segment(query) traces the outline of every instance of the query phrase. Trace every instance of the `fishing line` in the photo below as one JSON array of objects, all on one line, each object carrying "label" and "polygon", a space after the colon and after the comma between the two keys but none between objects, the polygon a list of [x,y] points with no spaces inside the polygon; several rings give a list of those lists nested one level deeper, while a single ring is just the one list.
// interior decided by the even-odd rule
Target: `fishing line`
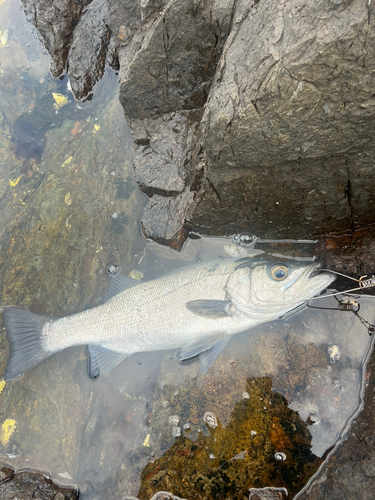
[{"label": "fishing line", "polygon": [[337,308],[328,307],[330,308],[315,306],[310,306],[308,300],[307,307],[318,309],[346,311],[352,312],[367,329],[369,335],[372,336],[375,332],[375,325],[372,324],[359,315],[360,305],[358,301],[344,297],[341,301],[335,296],[340,295],[348,294],[355,291],[370,288],[375,286],[375,276],[373,275],[367,279],[367,275],[363,276],[358,279],[349,276],[342,273],[326,269],[319,269],[319,271],[327,271],[339,275],[357,282],[359,287],[341,292],[339,292],[311,298],[310,300],[322,299],[326,297],[334,297],[338,304]]},{"label": "fishing line", "polygon": [[367,289],[368,288],[375,287],[375,276],[373,275],[367,279],[367,275],[362,276],[358,279],[349,276],[339,272],[326,269],[319,269],[319,271],[327,271],[344,277],[350,279],[359,283],[359,287],[347,290],[342,292],[338,292],[321,296],[311,298],[310,300],[314,300],[321,299],[326,297],[330,297],[343,294],[347,294],[359,290]]}]

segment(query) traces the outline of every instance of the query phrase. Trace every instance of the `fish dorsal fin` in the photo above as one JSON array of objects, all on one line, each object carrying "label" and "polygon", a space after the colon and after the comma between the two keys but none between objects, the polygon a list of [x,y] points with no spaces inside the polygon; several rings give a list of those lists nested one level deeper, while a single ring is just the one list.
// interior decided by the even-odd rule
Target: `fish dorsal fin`
[{"label": "fish dorsal fin", "polygon": [[94,379],[98,378],[101,373],[107,373],[119,363],[128,356],[128,353],[120,353],[106,348],[100,345],[88,345],[87,348],[88,372],[90,378]]},{"label": "fish dorsal fin", "polygon": [[199,356],[201,367],[201,373],[204,374],[209,368],[227,344],[230,338],[230,337],[223,333],[216,333],[216,334],[191,343],[184,346],[178,354],[177,357],[180,362],[185,363],[193,360]]},{"label": "fish dorsal fin", "polygon": [[119,274],[111,278],[110,287],[108,291],[103,300],[103,304],[111,299],[116,295],[126,290],[134,287],[144,282],[143,281],[130,278],[123,275]]},{"label": "fish dorsal fin", "polygon": [[211,300],[194,300],[186,303],[186,306],[189,311],[198,316],[204,317],[208,319],[217,319],[230,316],[231,314],[231,301]]},{"label": "fish dorsal fin", "polygon": [[247,268],[252,268],[262,262],[262,261],[258,256],[252,257],[248,256],[239,259],[235,261],[236,265],[236,270],[239,269],[246,267]]}]

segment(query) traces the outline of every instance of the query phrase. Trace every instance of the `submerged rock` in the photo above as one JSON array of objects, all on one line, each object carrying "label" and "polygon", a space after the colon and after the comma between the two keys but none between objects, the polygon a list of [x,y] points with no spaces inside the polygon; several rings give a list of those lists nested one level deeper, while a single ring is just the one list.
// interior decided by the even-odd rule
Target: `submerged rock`
[{"label": "submerged rock", "polygon": [[303,494],[299,496],[299,500],[334,500],[341,497],[350,500],[360,498],[364,500],[372,500],[375,483],[374,465],[375,459],[375,441],[373,431],[375,424],[374,402],[375,382],[375,355],[374,353],[367,367],[368,384],[364,401],[364,409],[353,424],[347,438],[337,450],[332,453],[314,482],[310,486]]},{"label": "submerged rock", "polygon": [[58,487],[49,479],[39,474],[28,472],[14,473],[12,469],[2,467],[0,470],[0,480],[2,500],[11,500],[15,498],[22,500],[26,500],[32,498],[39,500],[78,500],[79,496],[79,492],[73,489],[66,489]]},{"label": "submerged rock", "polygon": [[[0,154],[0,286],[1,306],[15,304],[43,314],[66,315],[100,303],[109,286],[108,265],[120,265],[125,273],[132,268],[142,238],[138,222],[143,201],[136,184],[130,175],[134,153],[133,144],[116,91],[116,81],[106,76],[94,100],[78,107],[69,102],[57,109],[53,106],[65,103],[65,98],[51,93],[68,95],[64,82],[64,93],[53,84],[33,81],[30,92],[24,95],[25,86],[21,78],[9,78],[10,69],[8,63],[0,80],[0,95],[12,80],[15,102],[20,101],[20,112],[13,106],[7,106],[5,115],[1,115]],[[131,417],[124,421],[124,414],[141,415],[147,411],[143,400],[116,396],[114,406],[110,391],[99,384],[91,385],[86,375],[86,358],[84,349],[77,348],[74,355],[53,356],[35,370],[10,384],[1,381],[10,349],[4,332],[0,332],[0,461],[18,470],[32,469],[46,474],[59,484],[74,485],[76,474],[87,475],[87,481],[95,482],[96,473],[90,471],[103,458],[86,449],[91,438],[105,442],[108,436],[98,417],[116,422],[119,435],[123,426],[132,426]],[[45,139],[39,158],[18,157],[16,142],[21,136],[12,133],[12,124],[29,116],[34,120],[36,129],[40,127]],[[112,476],[114,463],[108,460],[108,468],[101,466],[102,473]],[[104,456],[115,457],[111,441],[103,452]],[[46,498],[35,488],[24,497]],[[143,442],[145,435],[130,431],[131,438]],[[42,95],[50,97],[43,102],[48,111],[42,117]],[[108,413],[100,408],[106,408],[103,397],[111,401]],[[13,44],[14,60],[18,60],[18,44]],[[17,495],[16,486],[12,483],[10,499]],[[56,491],[51,497],[60,498],[61,494]],[[25,108],[25,101],[29,101],[29,114]],[[38,90],[32,100],[34,86]],[[28,160],[31,168],[25,169]]]},{"label": "submerged rock", "polygon": [[[307,426],[294,411],[290,410],[286,399],[271,390],[271,378],[247,379],[246,386],[250,397],[235,404],[229,421],[225,426],[218,421],[216,425],[212,425],[212,411],[209,420],[202,415],[193,381],[185,388],[179,388],[179,394],[173,397],[174,387],[166,388],[165,396],[173,402],[174,408],[181,404],[180,412],[186,417],[185,412],[193,400],[197,405],[198,413],[188,415],[191,420],[202,428],[194,438],[188,435],[176,437],[174,444],[168,449],[164,449],[164,443],[162,456],[146,466],[141,475],[142,482],[138,497],[142,500],[147,500],[157,491],[166,490],[188,500],[199,496],[203,499],[222,497],[230,493],[231,498],[242,500],[248,489],[257,487],[266,483],[290,487],[290,467],[293,471],[292,476],[301,486],[323,460],[311,453],[311,436]],[[273,454],[281,447],[289,457],[285,463],[280,464]],[[231,396],[221,393],[220,398]],[[220,403],[224,405],[228,402],[222,399]],[[257,428],[256,434],[251,432]]]}]

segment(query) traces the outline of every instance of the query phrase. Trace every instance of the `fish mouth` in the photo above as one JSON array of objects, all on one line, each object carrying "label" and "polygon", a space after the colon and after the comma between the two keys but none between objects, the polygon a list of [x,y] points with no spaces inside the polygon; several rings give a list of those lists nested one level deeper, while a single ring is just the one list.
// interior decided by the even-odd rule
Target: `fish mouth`
[{"label": "fish mouth", "polygon": [[318,263],[314,263],[306,268],[302,274],[299,279],[299,290],[302,296],[305,296],[307,300],[319,294],[324,290],[336,279],[336,275],[327,271],[320,271],[321,265]]}]

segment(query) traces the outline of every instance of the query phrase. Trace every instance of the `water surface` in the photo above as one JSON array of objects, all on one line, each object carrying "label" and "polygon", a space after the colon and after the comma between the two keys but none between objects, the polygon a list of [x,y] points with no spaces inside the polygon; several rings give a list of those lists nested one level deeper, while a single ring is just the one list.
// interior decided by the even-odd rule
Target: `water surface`
[{"label": "water surface", "polygon": [[[94,382],[87,377],[85,347],[76,347],[61,351],[16,381],[0,385],[0,454],[2,463],[18,469],[37,470],[51,476],[57,483],[79,486],[83,498],[117,499],[130,494],[146,500],[159,491],[170,491],[181,498],[246,497],[250,488],[286,488],[290,497],[298,493],[318,469],[329,450],[339,442],[362,403],[365,380],[365,365],[372,347],[366,327],[353,312],[339,310],[336,298],[325,298],[310,304],[325,309],[307,308],[297,314],[234,337],[206,375],[200,375],[199,364],[178,365],[174,351],[134,355]],[[258,244],[256,248],[229,238],[201,238],[189,240],[181,253],[143,239],[138,222],[145,199],[132,179],[133,146],[118,98],[117,78],[109,69],[88,103],[76,103],[65,80],[53,80],[48,71],[49,60],[25,20],[19,1],[7,0],[0,4],[0,30],[7,33],[5,45],[0,47],[0,305],[16,304],[41,313],[67,315],[99,304],[109,287],[111,265],[127,275],[148,280],[190,263],[227,257],[228,245],[241,256],[268,251],[272,256],[288,253],[306,260],[313,259],[314,245]],[[373,298],[360,297],[360,316],[374,323]],[[0,379],[9,353],[4,332],[0,336]]]}]

